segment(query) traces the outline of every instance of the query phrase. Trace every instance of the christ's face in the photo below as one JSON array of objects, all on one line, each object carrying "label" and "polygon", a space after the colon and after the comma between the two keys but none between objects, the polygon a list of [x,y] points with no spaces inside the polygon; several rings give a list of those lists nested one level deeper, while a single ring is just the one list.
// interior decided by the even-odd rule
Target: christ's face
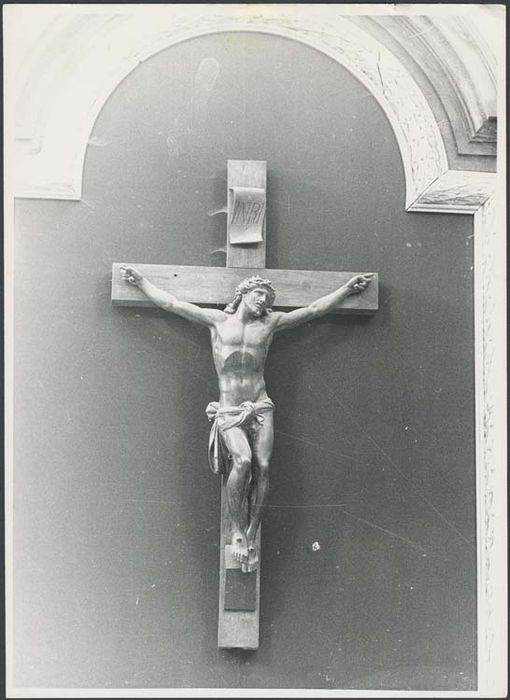
[{"label": "christ's face", "polygon": [[262,286],[256,287],[245,294],[243,298],[244,303],[252,314],[257,317],[261,316],[265,313],[269,303],[269,292],[265,287]]}]

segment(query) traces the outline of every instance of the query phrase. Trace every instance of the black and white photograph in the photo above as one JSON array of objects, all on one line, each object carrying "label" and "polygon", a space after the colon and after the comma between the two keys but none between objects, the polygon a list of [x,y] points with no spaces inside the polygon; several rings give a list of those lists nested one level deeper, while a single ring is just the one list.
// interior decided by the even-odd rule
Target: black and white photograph
[{"label": "black and white photograph", "polygon": [[208,4],[11,4],[3,5],[4,45],[6,694],[8,698],[305,697],[506,697],[507,688],[506,457],[505,6],[497,4],[212,3]]}]

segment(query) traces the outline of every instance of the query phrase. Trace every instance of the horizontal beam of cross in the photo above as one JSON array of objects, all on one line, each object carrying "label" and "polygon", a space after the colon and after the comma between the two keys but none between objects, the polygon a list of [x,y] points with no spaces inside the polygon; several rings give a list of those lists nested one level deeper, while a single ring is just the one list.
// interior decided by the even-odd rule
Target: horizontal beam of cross
[{"label": "horizontal beam of cross", "polygon": [[[170,265],[134,264],[141,274],[158,287],[176,296],[179,300],[207,306],[225,305],[232,300],[235,288],[240,281],[253,275],[258,275],[271,281],[276,290],[276,299],[273,308],[293,308],[306,306],[315,300],[332,292],[348,281],[357,272],[343,272],[271,269],[261,268],[235,268]],[[112,271],[112,304],[119,306],[151,307],[155,305],[140,291],[127,283],[123,278],[120,271],[120,263],[114,263]],[[372,314],[378,310],[378,275],[374,273],[370,286],[362,294],[349,296],[333,311],[345,314]]]}]

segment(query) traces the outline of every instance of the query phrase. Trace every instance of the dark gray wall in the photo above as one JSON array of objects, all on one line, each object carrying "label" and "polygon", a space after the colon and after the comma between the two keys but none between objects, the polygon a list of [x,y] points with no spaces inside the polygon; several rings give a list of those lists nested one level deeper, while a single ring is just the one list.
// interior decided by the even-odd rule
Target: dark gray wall
[{"label": "dark gray wall", "polygon": [[[160,687],[186,686],[471,689],[476,685],[476,629],[472,227],[469,217],[404,213],[404,172],[394,135],[380,107],[359,82],[323,54],[284,39],[254,33],[202,37],[168,49],[140,65],[114,92],[95,123],[86,158],[82,202],[19,200],[16,207],[15,296],[15,684],[29,686]],[[271,495],[263,526],[261,649],[255,653],[217,652],[216,641],[218,566],[219,485],[206,465],[208,426],[203,408],[218,395],[206,331],[158,311],[113,308],[109,303],[111,262],[224,265],[225,219],[207,213],[224,203],[228,158],[268,160],[268,267],[335,270],[378,270],[381,281],[381,309],[374,318],[325,319],[276,338],[266,367],[269,392],[277,406]]]}]

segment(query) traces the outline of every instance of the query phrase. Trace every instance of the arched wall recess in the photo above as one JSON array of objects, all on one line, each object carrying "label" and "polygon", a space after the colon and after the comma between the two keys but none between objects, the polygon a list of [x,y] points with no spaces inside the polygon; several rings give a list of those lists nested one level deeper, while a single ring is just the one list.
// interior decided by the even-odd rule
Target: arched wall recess
[{"label": "arched wall recess", "polygon": [[[478,529],[479,691],[491,695],[504,668],[504,603],[496,593],[506,570],[501,539],[505,530],[504,475],[500,469],[505,459],[505,410],[501,405],[502,374],[505,368],[504,287],[504,238],[501,234],[503,198],[496,194],[496,175],[492,173],[449,169],[444,143],[431,107],[409,71],[385,45],[334,8],[318,5],[271,5],[172,5],[147,7],[82,5],[58,6],[45,21],[33,47],[18,62],[7,45],[6,68],[6,148],[8,192],[13,197],[77,200],[81,199],[83,166],[89,136],[101,108],[119,82],[142,61],[173,44],[204,34],[237,31],[263,32],[293,39],[323,52],[353,73],[378,101],[387,116],[397,138],[405,170],[405,206],[407,210],[474,214],[477,423],[477,515]],[[9,6],[4,13],[8,38],[14,34]],[[384,10],[390,19],[392,10]]]},{"label": "arched wall recess", "polygon": [[[166,8],[146,14],[135,11],[67,11],[55,16],[47,25],[39,50],[33,53],[20,72],[12,116],[15,136],[12,151],[16,167],[14,189],[17,196],[45,198],[79,199],[81,195],[83,164],[89,136],[100,109],[120,81],[143,60],[180,41],[205,34],[226,31],[251,31],[275,34],[299,41],[325,53],[353,73],[377,99],[387,116],[397,138],[404,166],[406,181],[405,205],[407,210],[473,212],[489,196],[494,178],[491,173],[450,171],[441,134],[429,104],[409,72],[385,46],[344,16],[332,18],[327,9],[269,7],[256,14],[242,7],[211,6],[204,8],[175,6],[169,16]],[[60,52],[51,51],[57,45]]]}]

